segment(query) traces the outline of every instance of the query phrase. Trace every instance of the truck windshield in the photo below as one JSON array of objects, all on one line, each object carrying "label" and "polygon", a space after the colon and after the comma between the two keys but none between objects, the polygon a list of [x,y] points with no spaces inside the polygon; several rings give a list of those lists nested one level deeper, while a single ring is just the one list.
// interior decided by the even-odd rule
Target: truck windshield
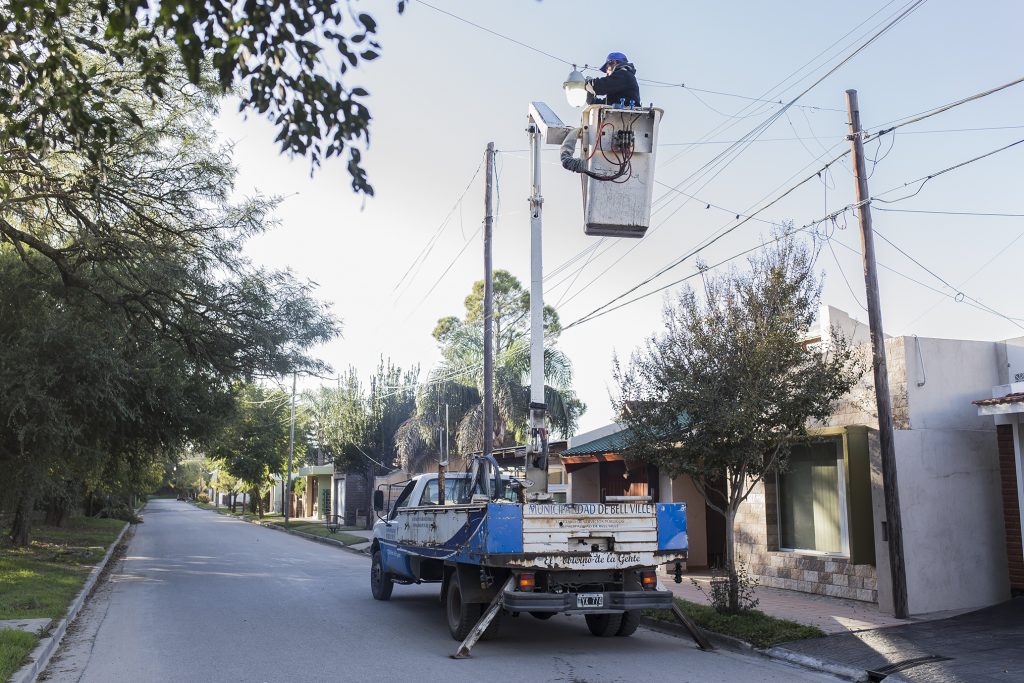
[{"label": "truck windshield", "polygon": [[[469,477],[447,477],[445,483],[445,504],[450,505],[468,503],[469,499],[468,491]],[[431,479],[424,488],[419,506],[438,505],[438,479]],[[508,480],[506,480],[503,495],[499,500],[511,502],[517,502],[516,494],[508,485]]]}]

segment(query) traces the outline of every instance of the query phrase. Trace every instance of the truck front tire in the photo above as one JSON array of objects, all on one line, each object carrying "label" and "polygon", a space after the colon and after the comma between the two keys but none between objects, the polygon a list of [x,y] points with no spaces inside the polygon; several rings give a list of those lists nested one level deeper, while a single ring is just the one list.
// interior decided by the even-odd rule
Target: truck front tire
[{"label": "truck front tire", "polygon": [[623,613],[613,613],[611,614],[586,614],[585,619],[590,632],[594,635],[600,637],[611,637],[617,635],[622,625],[623,619]]},{"label": "truck front tire", "polygon": [[394,585],[390,575],[384,570],[379,549],[373,552],[372,559],[370,576],[371,590],[372,594],[375,599],[385,601],[390,599]]}]

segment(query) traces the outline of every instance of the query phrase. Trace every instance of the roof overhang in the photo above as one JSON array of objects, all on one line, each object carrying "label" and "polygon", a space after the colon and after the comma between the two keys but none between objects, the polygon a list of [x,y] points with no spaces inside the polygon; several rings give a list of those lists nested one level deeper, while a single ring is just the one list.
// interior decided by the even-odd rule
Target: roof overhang
[{"label": "roof overhang", "polygon": [[298,474],[300,476],[322,476],[331,475],[334,473],[334,469],[333,465],[322,465],[318,466],[308,466],[299,469]]}]

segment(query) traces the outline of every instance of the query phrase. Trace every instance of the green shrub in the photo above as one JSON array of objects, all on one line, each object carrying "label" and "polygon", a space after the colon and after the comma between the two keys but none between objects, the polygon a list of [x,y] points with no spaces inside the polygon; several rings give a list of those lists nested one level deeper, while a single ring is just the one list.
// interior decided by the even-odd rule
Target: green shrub
[{"label": "green shrub", "polygon": [[210,498],[208,494],[203,491],[196,496],[196,500],[201,503],[206,504],[210,504]]},{"label": "green shrub", "polygon": [[127,503],[123,502],[112,502],[101,509],[96,516],[103,518],[117,519],[135,524],[139,523],[141,520]]}]

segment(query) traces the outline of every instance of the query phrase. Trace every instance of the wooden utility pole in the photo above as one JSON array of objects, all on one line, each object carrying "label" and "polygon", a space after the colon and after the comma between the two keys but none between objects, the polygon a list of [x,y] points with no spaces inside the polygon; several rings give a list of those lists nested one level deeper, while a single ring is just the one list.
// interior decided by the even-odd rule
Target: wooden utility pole
[{"label": "wooden utility pole", "polygon": [[296,414],[296,393],[297,373],[293,370],[293,382],[291,398],[290,420],[289,445],[287,468],[282,486],[282,511],[286,527],[288,525],[290,508],[291,479],[291,473],[294,450],[294,438]]},{"label": "wooden utility pole", "polygon": [[848,138],[851,142],[857,206],[861,235],[868,315],[873,357],[873,369],[879,426],[879,435],[886,520],[883,524],[883,534],[887,536],[894,611],[897,618],[908,618],[908,603],[897,473],[894,444],[894,429],[886,360],[871,218],[870,204],[857,94],[856,90],[846,90],[846,100],[850,119]]},{"label": "wooden utility pole", "polygon": [[492,257],[493,199],[494,164],[494,143],[490,142],[487,146],[485,159],[486,169],[484,235],[484,318],[483,322],[484,360],[484,395],[483,408],[484,416],[483,453],[485,457],[492,455],[493,449],[494,422],[493,407],[493,286]]}]

